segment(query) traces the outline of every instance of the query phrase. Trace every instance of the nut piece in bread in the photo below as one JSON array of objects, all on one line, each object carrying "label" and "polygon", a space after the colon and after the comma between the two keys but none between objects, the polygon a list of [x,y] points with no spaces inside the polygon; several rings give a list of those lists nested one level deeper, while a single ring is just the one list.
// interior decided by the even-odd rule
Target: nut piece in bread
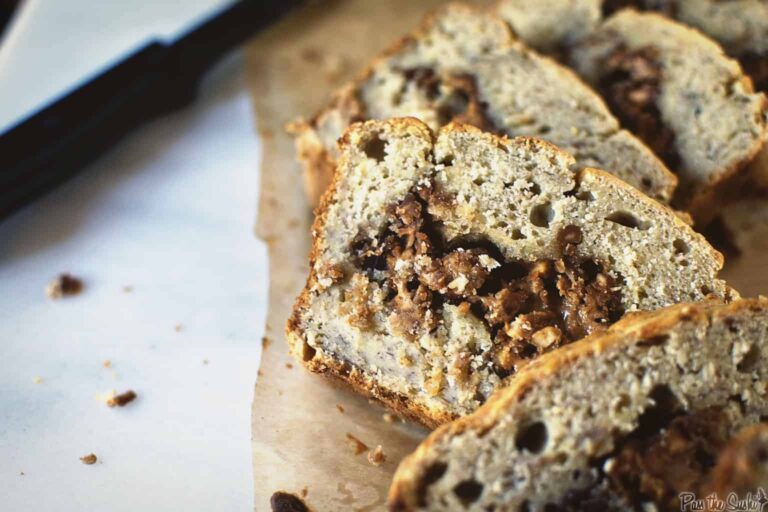
[{"label": "nut piece in bread", "polygon": [[435,135],[424,123],[412,118],[354,124],[344,135],[334,183],[324,197],[314,224],[309,278],[288,322],[287,335],[293,352],[310,370],[340,379],[360,392],[381,400],[398,413],[432,427],[468,413],[483,403],[506,379],[537,356],[606,327],[626,313],[711,297],[726,299],[733,294],[717,276],[723,257],[671,211],[608,173],[593,169],[573,170],[574,158],[546,142],[530,138],[501,138],[467,125],[450,124]]},{"label": "nut piece in bread", "polygon": [[336,142],[346,127],[354,121],[410,116],[420,119],[434,130],[452,121],[468,123],[485,130],[512,136],[536,136],[555,144],[572,154],[577,168],[594,167],[607,170],[661,202],[668,202],[671,198],[677,179],[643,143],[621,127],[599,96],[569,69],[530,50],[514,39],[500,17],[459,4],[452,4],[438,11],[423,22],[422,26],[371,63],[354,82],[338,91],[329,105],[310,120],[293,123],[288,129],[295,135],[298,155],[304,169],[305,188],[313,205],[330,182],[338,152]]},{"label": "nut piece in bread", "polygon": [[681,492],[701,494],[719,452],[740,428],[757,423],[768,414],[768,299],[751,299],[726,304],[711,302],[674,306],[625,318],[606,332],[588,337],[542,357],[520,372],[508,387],[498,392],[478,411],[434,432],[398,468],[389,494],[392,511],[487,510],[503,511],[584,510],[681,510],[678,500]]}]

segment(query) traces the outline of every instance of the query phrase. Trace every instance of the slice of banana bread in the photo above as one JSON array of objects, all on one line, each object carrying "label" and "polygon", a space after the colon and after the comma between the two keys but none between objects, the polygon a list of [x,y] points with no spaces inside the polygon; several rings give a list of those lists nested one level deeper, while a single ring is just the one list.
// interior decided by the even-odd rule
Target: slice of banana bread
[{"label": "slice of banana bread", "polygon": [[696,220],[706,220],[715,210],[715,201],[762,148],[766,138],[766,111],[768,103],[764,94],[754,92],[751,82],[743,73],[737,62],[726,57],[718,45],[698,32],[658,14],[623,10],[610,17],[570,52],[570,61],[579,72],[598,89],[622,122],[648,144],[677,174],[680,181],[676,196],[676,205],[691,212]]},{"label": "slice of banana bread", "polygon": [[575,155],[577,168],[595,167],[607,170],[656,199],[669,202],[677,179],[654,154],[634,136],[622,129],[603,101],[571,71],[548,58],[537,55],[515,40],[501,18],[454,3],[442,9],[426,19],[420,28],[377,59],[354,82],[341,89],[328,106],[309,121],[298,121],[288,127],[295,136],[298,155],[304,169],[305,186],[311,202],[315,203],[330,181],[338,151],[336,143],[344,128],[354,121],[409,116],[418,117],[434,130],[451,121],[465,122],[489,131],[512,136],[527,135],[541,137]]},{"label": "slice of banana bread", "polygon": [[738,300],[727,305],[711,301],[668,308],[625,318],[606,332],[586,338],[542,357],[520,372],[508,387],[498,392],[478,412],[436,430],[398,467],[390,493],[391,511],[440,510],[494,511],[605,510],[680,510],[679,493],[700,491],[721,449],[740,428],[758,422],[768,414],[768,299]]},{"label": "slice of banana bread", "polygon": [[341,153],[333,184],[324,198],[314,225],[309,279],[288,323],[287,332],[292,350],[310,370],[338,377],[360,391],[382,400],[397,412],[432,427],[475,409],[510,375],[538,355],[610,325],[627,312],[712,296],[726,299],[731,292],[717,276],[723,258],[672,211],[603,171],[588,169],[573,171],[573,157],[545,142],[530,138],[503,139],[467,125],[448,125],[435,136],[423,122],[410,118],[356,124],[343,136]]},{"label": "slice of banana bread", "polygon": [[569,46],[587,35],[598,26],[602,18],[606,17],[623,8],[632,7],[638,10],[656,11],[700,30],[718,42],[728,54],[737,59],[754,82],[757,90],[765,91],[768,87],[768,3],[763,0],[539,0],[499,0],[496,5],[497,12],[507,21],[518,36],[535,49],[550,54],[559,55]]}]

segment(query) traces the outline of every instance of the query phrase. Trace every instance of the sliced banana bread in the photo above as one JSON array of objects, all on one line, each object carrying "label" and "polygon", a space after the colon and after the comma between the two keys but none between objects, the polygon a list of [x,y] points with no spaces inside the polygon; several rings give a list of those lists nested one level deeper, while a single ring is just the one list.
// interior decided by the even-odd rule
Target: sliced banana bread
[{"label": "sliced banana bread", "polygon": [[573,157],[551,145],[535,138],[504,139],[467,125],[448,125],[435,136],[423,122],[410,118],[355,124],[343,135],[341,153],[333,184],[324,198],[314,225],[309,279],[288,323],[287,332],[292,350],[310,370],[338,377],[360,391],[380,399],[401,414],[432,427],[474,410],[510,375],[538,355],[610,325],[628,311],[655,309],[675,302],[730,296],[729,288],[716,276],[722,264],[721,255],[670,210],[609,174],[591,168],[573,172]]},{"label": "sliced banana bread", "polygon": [[537,55],[515,40],[501,18],[454,3],[429,16],[420,28],[377,59],[354,82],[341,89],[329,105],[311,120],[293,123],[288,129],[295,135],[298,154],[304,168],[305,185],[310,201],[314,203],[330,181],[338,153],[337,140],[346,126],[355,121],[407,116],[418,117],[434,130],[451,121],[465,122],[499,134],[539,136],[575,155],[577,167],[597,167],[608,171],[657,199],[669,202],[677,180],[654,154],[634,136],[622,129],[603,101],[571,71],[548,58]]},{"label": "sliced banana bread", "polygon": [[680,510],[679,493],[699,491],[705,485],[718,453],[740,428],[758,422],[768,414],[768,299],[738,300],[726,306],[712,301],[671,307],[625,318],[606,332],[592,336],[539,358],[516,376],[508,387],[495,394],[478,412],[436,430],[398,468],[390,493],[391,511],[442,510],[501,511],[598,510]]},{"label": "sliced banana bread", "polygon": [[499,0],[496,5],[497,12],[507,21],[518,36],[535,49],[548,53],[558,55],[595,29],[602,19],[623,8],[632,7],[641,10],[656,11],[700,30],[723,46],[728,54],[738,59],[755,84],[756,90],[768,90],[768,3],[764,0],[539,0]]},{"label": "sliced banana bread", "polygon": [[648,144],[677,174],[680,181],[676,196],[676,205],[691,212],[697,220],[706,220],[714,211],[715,201],[762,148],[766,138],[766,109],[768,105],[765,95],[754,92],[751,82],[743,73],[737,62],[726,57],[718,45],[698,32],[658,14],[623,10],[610,17],[570,52],[570,60],[577,70],[598,89],[622,122]]}]

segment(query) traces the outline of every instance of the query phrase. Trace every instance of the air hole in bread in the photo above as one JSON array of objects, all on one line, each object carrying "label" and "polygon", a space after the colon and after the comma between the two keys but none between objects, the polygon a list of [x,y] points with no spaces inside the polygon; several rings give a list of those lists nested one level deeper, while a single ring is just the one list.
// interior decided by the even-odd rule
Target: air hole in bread
[{"label": "air hole in bread", "polygon": [[645,347],[659,346],[665,344],[669,339],[669,335],[665,334],[661,334],[663,335],[659,335],[647,338],[637,343],[638,346]]},{"label": "air hole in bread", "polygon": [[700,288],[701,293],[705,296],[707,296],[713,293],[713,291],[710,287],[706,285],[702,285]]},{"label": "air hole in bread", "polygon": [[534,182],[531,182],[529,187],[528,189],[531,193],[533,195],[539,195],[541,192],[541,188],[538,183]]},{"label": "air hole in bread", "polygon": [[548,228],[555,215],[550,203],[543,203],[532,208],[530,215],[530,221],[535,226],[543,228]]},{"label": "air hole in bread", "polygon": [[483,484],[474,479],[468,479],[459,483],[453,488],[453,492],[465,507],[473,503],[479,499],[483,491]]},{"label": "air hole in bread", "polygon": [[742,373],[751,373],[757,366],[760,361],[761,357],[760,351],[759,347],[755,344],[753,344],[737,364],[737,370]]},{"label": "air hole in bread", "polygon": [[448,166],[452,166],[454,163],[454,155],[450,154],[446,154],[439,162],[436,162],[440,165]]},{"label": "air hole in bread", "polygon": [[385,158],[385,154],[386,142],[377,135],[379,134],[374,134],[371,138],[365,141],[362,149],[366,156],[378,162],[383,162]]},{"label": "air hole in bread", "polygon": [[662,429],[671,421],[681,408],[681,405],[672,390],[667,385],[659,384],[652,389],[649,396],[651,402],[638,419],[638,427],[635,433],[640,437],[646,437],[655,433]]},{"label": "air hole in bread", "polygon": [[524,500],[520,505],[518,511],[521,512],[531,512],[531,508],[530,503],[528,500]]},{"label": "air hole in bread", "polygon": [[515,438],[515,445],[518,450],[523,451],[527,451],[533,454],[541,453],[545,448],[548,441],[548,431],[544,422],[536,421],[525,426],[518,431]]},{"label": "air hole in bread", "polygon": [[630,397],[626,394],[621,394],[616,400],[613,406],[614,412],[619,413],[627,408],[631,403]]},{"label": "air hole in bread", "polygon": [[419,506],[426,506],[426,497],[428,490],[428,488],[442,478],[446,472],[448,468],[447,464],[438,461],[433,463],[427,467],[421,477],[416,491],[417,499]]},{"label": "air hole in bread", "polygon": [[313,359],[316,353],[316,349],[312,348],[306,341],[303,343],[302,356],[302,360],[306,362],[307,361],[309,361]]},{"label": "air hole in bread", "polygon": [[616,211],[607,216],[606,220],[620,225],[629,228],[643,230],[647,230],[650,226],[649,224],[628,211]]},{"label": "air hole in bread", "polygon": [[674,240],[673,245],[676,254],[688,254],[690,251],[690,246],[684,241],[678,238]]},{"label": "air hole in bread", "polygon": [[511,237],[514,240],[523,240],[527,238],[519,229],[516,228],[512,230]]}]

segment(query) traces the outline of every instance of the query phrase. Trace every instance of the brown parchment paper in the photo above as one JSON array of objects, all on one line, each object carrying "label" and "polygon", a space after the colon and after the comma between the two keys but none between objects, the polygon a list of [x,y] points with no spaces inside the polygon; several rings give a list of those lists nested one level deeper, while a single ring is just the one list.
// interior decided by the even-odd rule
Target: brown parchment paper
[{"label": "brown parchment paper", "polygon": [[[383,420],[384,409],[305,371],[289,356],[283,332],[286,319],[308,273],[307,260],[311,215],[303,194],[292,141],[284,132],[284,124],[301,116],[309,117],[321,107],[335,88],[354,75],[370,59],[416,26],[424,13],[440,4],[442,0],[328,0],[309,4],[252,41],[247,48],[247,79],[253,98],[262,143],[261,194],[256,234],[268,243],[271,275],[265,347],[255,390],[252,415],[252,439],[256,511],[268,511],[270,494],[278,490],[304,495],[308,505],[318,512],[344,510],[383,511],[390,480],[400,459],[412,451],[427,431],[398,421],[390,424]],[[749,229],[750,235],[739,237],[742,254],[728,263],[723,275],[746,296],[768,291],[768,203],[725,214],[728,228]],[[356,456],[352,445],[346,438],[348,432],[372,449],[381,444],[387,460],[378,468],[367,461],[366,452]]]},{"label": "brown parchment paper", "polygon": [[[276,489],[300,494],[306,489],[306,503],[318,512],[350,510],[383,510],[390,479],[400,459],[413,450],[426,431],[398,421],[391,424],[383,420],[383,409],[302,369],[289,355],[283,332],[286,319],[308,273],[307,260],[311,215],[303,194],[292,141],[284,132],[284,124],[301,116],[309,117],[329,99],[330,92],[362,68],[364,63],[414,27],[425,12],[443,2],[439,0],[337,0],[311,3],[251,42],[246,51],[248,83],[253,97],[262,144],[261,196],[256,234],[268,243],[270,263],[270,286],[266,336],[269,341],[264,351],[254,397],[252,418],[255,503],[257,512],[269,510],[269,498]],[[372,449],[381,444],[387,460],[377,467],[369,463],[365,453],[356,456],[352,444],[345,438],[348,432]]]}]

